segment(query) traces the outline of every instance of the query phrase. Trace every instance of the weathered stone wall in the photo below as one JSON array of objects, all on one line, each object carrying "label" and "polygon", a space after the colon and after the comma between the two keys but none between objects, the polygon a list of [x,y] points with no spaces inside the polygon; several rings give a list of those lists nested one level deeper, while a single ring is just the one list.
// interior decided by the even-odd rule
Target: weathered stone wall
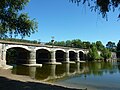
[{"label": "weathered stone wall", "polygon": [[6,53],[5,44],[0,44],[0,67],[4,67],[6,64]]},{"label": "weathered stone wall", "polygon": [[2,61],[1,63],[2,60],[2,44],[0,44],[0,68],[1,66]]},{"label": "weathered stone wall", "polygon": [[116,52],[112,52],[111,55],[111,59],[117,59],[117,57]]}]

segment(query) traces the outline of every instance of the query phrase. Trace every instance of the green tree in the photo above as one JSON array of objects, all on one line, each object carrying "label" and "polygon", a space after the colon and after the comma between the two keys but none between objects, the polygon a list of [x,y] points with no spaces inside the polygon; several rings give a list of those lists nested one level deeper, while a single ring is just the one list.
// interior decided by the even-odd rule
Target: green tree
[{"label": "green tree", "polygon": [[34,20],[36,19],[30,20],[29,16],[25,13],[20,13],[20,10],[21,12],[30,0],[1,0],[0,3],[0,38],[2,38],[6,37],[9,32],[9,34],[11,38],[13,34],[15,37],[19,35],[23,38],[26,36],[30,36],[33,32],[34,33],[37,28],[37,22]]},{"label": "green tree", "polygon": [[114,42],[109,41],[106,45],[106,49],[107,47],[110,51],[115,52],[116,50],[116,46]]},{"label": "green tree", "polygon": [[56,45],[61,46],[65,46],[65,42],[63,41],[61,41],[56,43],[58,44]]},{"label": "green tree", "polygon": [[88,56],[89,60],[96,60],[100,58],[96,47],[94,46],[96,45],[92,45],[90,49],[89,50]]},{"label": "green tree", "polygon": [[69,40],[68,39],[65,43],[67,44],[64,46],[68,47],[71,47],[72,46],[72,42]]},{"label": "green tree", "polygon": [[120,58],[120,39],[119,42],[118,41],[116,51],[117,53],[117,58]]},{"label": "green tree", "polygon": [[34,41],[22,39],[10,38],[0,38],[0,40],[8,41],[17,42],[18,42],[31,43],[35,44],[39,44],[42,43],[35,40]]},{"label": "green tree", "polygon": [[110,58],[111,58],[111,52],[108,50],[110,49],[104,48],[104,50],[102,50],[101,55],[103,57],[105,61]]},{"label": "green tree", "polygon": [[104,48],[104,46],[101,41],[96,41],[96,44],[97,50],[102,51]]},{"label": "green tree", "polygon": [[89,49],[91,45],[89,41],[84,41],[83,44],[82,48],[83,47],[85,49]]},{"label": "green tree", "polygon": [[72,47],[79,48],[83,48],[82,41],[79,39],[75,39],[71,41],[72,43]]},{"label": "green tree", "polygon": [[[102,17],[107,19],[107,14],[108,12],[118,10],[119,12],[118,6],[119,8],[120,2],[120,0],[68,0],[71,1],[73,3],[77,3],[78,7],[81,1],[82,4],[88,3],[87,4],[90,8],[91,11],[95,10],[93,11],[98,12],[100,12],[98,13],[102,15]],[[120,18],[120,14],[119,13],[118,18]]]}]

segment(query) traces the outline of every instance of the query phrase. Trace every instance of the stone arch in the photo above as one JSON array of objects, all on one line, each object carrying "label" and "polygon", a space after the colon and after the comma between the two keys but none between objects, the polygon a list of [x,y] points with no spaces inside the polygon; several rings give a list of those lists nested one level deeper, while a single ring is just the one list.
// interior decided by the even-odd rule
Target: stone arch
[{"label": "stone arch", "polygon": [[49,62],[51,58],[51,54],[49,50],[44,48],[39,48],[41,49],[37,49],[36,52],[36,62],[39,63],[44,63]]},{"label": "stone arch", "polygon": [[84,55],[85,55],[83,51],[79,51],[79,56],[80,60],[84,60]]},{"label": "stone arch", "polygon": [[18,45],[13,45],[15,46],[11,45],[13,46],[6,47],[6,64],[28,64],[28,61],[30,57],[30,50],[25,48],[26,47],[22,47]]},{"label": "stone arch", "polygon": [[28,51],[32,51],[31,50],[29,47],[29,46],[17,45],[7,45],[6,48],[6,50],[12,48],[22,48]]},{"label": "stone arch", "polygon": [[44,47],[36,47],[35,51],[42,49],[46,50],[50,52],[52,50],[50,48]]},{"label": "stone arch", "polygon": [[79,50],[76,52],[80,54],[79,55],[80,60],[85,60],[86,58],[86,52],[83,50]]},{"label": "stone arch", "polygon": [[82,50],[78,50],[77,52],[79,53],[80,52],[84,53],[84,54],[86,53]]},{"label": "stone arch", "polygon": [[67,52],[65,50],[60,48],[56,48],[55,50],[54,48],[54,51],[58,51],[59,50],[65,52]]},{"label": "stone arch", "polygon": [[59,51],[59,49],[57,50],[56,51],[55,56],[56,58],[56,62],[61,62],[65,61],[65,51],[60,49]]},{"label": "stone arch", "polygon": [[69,55],[69,60],[72,61],[76,61],[76,50],[70,49],[69,51],[68,49]]},{"label": "stone arch", "polygon": [[72,51],[76,53],[77,51],[73,49],[70,49],[66,51],[68,52]]}]

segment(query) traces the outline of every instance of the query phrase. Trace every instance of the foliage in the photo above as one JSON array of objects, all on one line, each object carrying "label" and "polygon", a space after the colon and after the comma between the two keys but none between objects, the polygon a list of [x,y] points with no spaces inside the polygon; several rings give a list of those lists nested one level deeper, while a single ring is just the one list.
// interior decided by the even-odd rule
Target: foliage
[{"label": "foliage", "polygon": [[65,42],[63,41],[59,42],[55,41],[54,44],[54,45],[59,46],[65,46]]},{"label": "foliage", "polygon": [[72,46],[72,42],[69,40],[68,39],[65,43],[65,46],[70,47]]},{"label": "foliage", "polygon": [[109,41],[106,45],[106,49],[107,47],[110,51],[115,52],[116,50],[116,46],[114,42]]},{"label": "foliage", "polygon": [[[119,11],[120,0],[68,0],[71,1],[73,3],[77,3],[78,7],[81,1],[82,4],[88,3],[87,4],[90,8],[91,12],[92,11],[94,10],[96,12],[100,12],[98,13],[102,15],[102,17],[107,19],[107,13],[111,11],[111,10],[114,11],[117,9]],[[119,13],[118,18],[120,18],[120,14]]]},{"label": "foliage", "polygon": [[[86,41],[83,42],[79,39],[74,39],[74,40],[60,41],[55,41],[54,44],[56,46],[62,46],[67,47],[80,48],[89,49],[91,44],[89,44],[91,43],[87,41],[85,42]],[[52,45],[52,42],[48,42],[48,43],[45,44],[47,45]]]},{"label": "foliage", "polygon": [[96,47],[94,46],[96,45],[92,45],[90,49],[89,50],[88,56],[89,60],[96,60],[100,58]]},{"label": "foliage", "polygon": [[46,43],[46,45],[50,45],[61,46],[65,46],[65,42],[63,41],[60,42],[56,41],[54,43],[50,42]]},{"label": "foliage", "polygon": [[29,1],[30,0],[1,0],[0,3],[0,38],[7,37],[8,32],[11,38],[13,34],[15,37],[19,35],[23,38],[26,36],[30,36],[33,32],[34,33],[37,28],[37,22],[34,20],[36,19],[30,20],[29,16],[25,13],[20,13],[20,11],[22,11]]},{"label": "foliage", "polygon": [[4,39],[0,39],[0,40],[9,41],[18,42],[31,43],[35,44],[39,44],[42,43],[35,40],[33,41],[23,39],[19,39],[11,38],[2,38]]},{"label": "foliage", "polygon": [[117,53],[117,57],[120,58],[120,39],[119,42],[118,41],[116,51]]},{"label": "foliage", "polygon": [[84,49],[89,49],[91,45],[91,43],[87,41],[83,41],[83,46],[82,47],[86,48]]},{"label": "foliage", "polygon": [[97,50],[102,51],[104,48],[104,46],[101,41],[96,41],[96,44]]},{"label": "foliage", "polygon": [[72,43],[72,47],[79,48],[83,48],[82,41],[79,39],[75,39],[71,41]]},{"label": "foliage", "polygon": [[111,58],[111,51],[110,53],[109,49],[105,48],[104,49],[101,53],[101,55],[104,59],[105,60]]},{"label": "foliage", "polygon": [[[111,51],[108,50],[110,49],[106,49],[109,47],[111,47],[111,46],[108,45],[110,44],[106,45],[108,46],[107,48],[104,46],[101,41],[96,41],[95,43],[91,43],[87,41],[88,42],[82,41],[79,39],[73,39],[75,40],[71,40],[63,41],[59,42],[55,41],[54,45],[60,46],[64,46],[69,47],[78,48],[89,49],[88,58],[89,60],[93,60],[104,59],[105,60],[110,58],[111,56]],[[119,47],[117,48],[118,50],[119,51],[120,51],[120,44],[120,40],[118,44]],[[52,45],[52,44],[50,41],[49,43],[45,43],[48,45]],[[112,47],[115,47],[114,46],[114,43],[112,43]],[[101,52],[101,54],[100,56],[98,52]],[[119,53],[119,57],[120,56],[120,52]]]}]

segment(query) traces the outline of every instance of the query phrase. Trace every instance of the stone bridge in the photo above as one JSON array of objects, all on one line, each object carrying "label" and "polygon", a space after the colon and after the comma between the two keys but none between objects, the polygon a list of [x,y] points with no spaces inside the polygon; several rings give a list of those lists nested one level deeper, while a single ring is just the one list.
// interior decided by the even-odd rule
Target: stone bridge
[{"label": "stone bridge", "polygon": [[25,64],[39,64],[43,63],[56,64],[58,62],[63,62],[67,63],[74,62],[80,62],[81,60],[85,60],[86,58],[86,56],[89,51],[86,49],[75,48],[67,47],[54,46],[38,44],[23,43],[19,42],[4,41],[0,40],[0,66],[4,66],[8,64],[9,60],[8,59],[10,58],[7,58],[7,54],[9,51],[9,50],[13,49],[17,51],[17,54],[18,52],[16,63],[18,59],[19,62],[21,62]]}]

